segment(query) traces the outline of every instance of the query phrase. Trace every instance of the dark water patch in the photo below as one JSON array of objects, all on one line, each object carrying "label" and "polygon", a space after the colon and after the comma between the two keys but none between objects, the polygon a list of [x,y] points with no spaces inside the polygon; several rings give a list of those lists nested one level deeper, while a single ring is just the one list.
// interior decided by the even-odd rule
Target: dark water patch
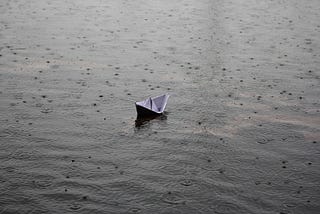
[{"label": "dark water patch", "polygon": [[168,119],[167,118],[168,113],[164,113],[164,114],[156,116],[146,117],[141,117],[136,119],[135,122],[135,126],[137,129],[138,130],[144,128],[146,128],[151,125],[149,123],[160,121],[164,121]]},{"label": "dark water patch", "polygon": [[127,211],[130,213],[141,213],[142,211],[142,209],[137,207],[132,207],[134,208],[131,208]]}]

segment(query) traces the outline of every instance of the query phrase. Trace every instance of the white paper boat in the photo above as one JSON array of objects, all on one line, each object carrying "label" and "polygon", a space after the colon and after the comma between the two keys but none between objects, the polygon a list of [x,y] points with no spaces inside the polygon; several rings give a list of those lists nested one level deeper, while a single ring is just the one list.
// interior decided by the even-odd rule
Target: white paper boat
[{"label": "white paper boat", "polygon": [[168,93],[163,95],[151,98],[138,102],[135,103],[138,116],[139,117],[144,117],[155,116],[163,114],[164,111],[169,97]]}]

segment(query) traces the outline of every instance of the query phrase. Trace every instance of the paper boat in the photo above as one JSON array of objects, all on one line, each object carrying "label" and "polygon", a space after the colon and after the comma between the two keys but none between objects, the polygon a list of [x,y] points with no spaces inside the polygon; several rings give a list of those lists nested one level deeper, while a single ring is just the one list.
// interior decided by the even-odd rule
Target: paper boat
[{"label": "paper boat", "polygon": [[150,117],[159,115],[163,114],[164,111],[169,97],[168,93],[163,95],[151,98],[138,102],[135,103],[138,116],[137,115],[138,118],[145,117]]}]

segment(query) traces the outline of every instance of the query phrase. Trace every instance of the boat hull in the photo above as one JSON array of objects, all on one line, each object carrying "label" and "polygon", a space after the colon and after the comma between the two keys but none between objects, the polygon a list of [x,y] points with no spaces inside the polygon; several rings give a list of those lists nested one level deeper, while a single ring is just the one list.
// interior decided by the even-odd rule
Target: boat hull
[{"label": "boat hull", "polygon": [[158,116],[162,115],[162,111],[161,113],[155,112],[142,106],[140,106],[136,104],[137,116],[138,118],[147,117],[151,117]]}]

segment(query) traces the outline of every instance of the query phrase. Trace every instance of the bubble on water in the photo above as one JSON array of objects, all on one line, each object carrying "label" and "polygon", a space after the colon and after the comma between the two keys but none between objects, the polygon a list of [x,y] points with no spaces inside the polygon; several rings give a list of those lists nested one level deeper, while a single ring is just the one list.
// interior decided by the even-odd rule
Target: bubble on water
[{"label": "bubble on water", "polygon": [[46,113],[44,114],[51,113],[52,111],[54,111],[48,108],[45,108],[41,110],[41,113]]},{"label": "bubble on water", "polygon": [[246,213],[244,209],[243,209],[237,205],[230,202],[220,202],[220,204],[219,204],[214,208],[215,212],[214,213],[220,214],[224,214],[241,213]]},{"label": "bubble on water", "polygon": [[181,181],[180,184],[184,186],[189,186],[193,185],[193,181],[188,179],[185,179]]},{"label": "bubble on water", "polygon": [[185,204],[185,200],[179,195],[175,193],[169,192],[163,195],[163,200],[165,203],[172,204],[176,204],[174,205],[181,204]]},{"label": "bubble on water", "polygon": [[257,143],[262,144],[266,144],[271,142],[275,140],[274,139],[263,137],[265,138],[261,138],[257,140]]},{"label": "bubble on water", "polygon": [[83,207],[81,205],[77,203],[72,203],[74,204],[69,205],[69,209],[73,211],[77,211],[81,209]]},{"label": "bubble on water", "polygon": [[131,213],[140,213],[141,211],[141,209],[136,207],[132,207],[134,208],[130,208],[129,211]]},{"label": "bubble on water", "polygon": [[49,177],[48,179],[44,179],[38,180],[33,181],[34,186],[38,188],[43,189],[50,187],[52,185],[52,181]]}]

